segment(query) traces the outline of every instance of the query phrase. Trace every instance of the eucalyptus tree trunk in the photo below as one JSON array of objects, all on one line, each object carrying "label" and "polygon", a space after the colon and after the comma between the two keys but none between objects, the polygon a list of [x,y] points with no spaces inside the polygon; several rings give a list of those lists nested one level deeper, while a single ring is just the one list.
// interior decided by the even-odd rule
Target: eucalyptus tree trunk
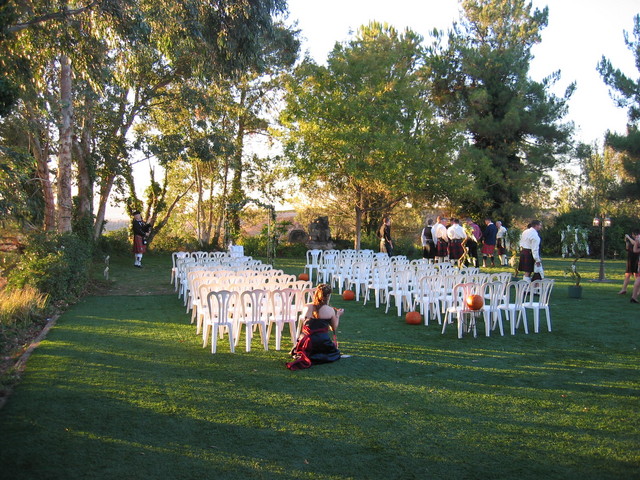
[{"label": "eucalyptus tree trunk", "polygon": [[74,148],[76,153],[77,163],[78,205],[77,219],[80,221],[90,221],[93,213],[93,184],[95,175],[93,162],[91,157],[92,151],[93,123],[93,106],[94,102],[90,99],[87,99],[85,105],[85,115],[83,120],[81,136],[79,141],[74,141]]},{"label": "eucalyptus tree trunk", "polygon": [[105,220],[107,203],[116,178],[115,173],[111,173],[102,183],[100,189],[100,197],[94,225],[94,240],[97,240],[101,235]]},{"label": "eucalyptus tree trunk", "polygon": [[30,150],[36,162],[36,170],[37,176],[43,196],[44,202],[43,229],[46,231],[55,231],[56,227],[56,212],[53,188],[51,181],[50,170],[48,165],[50,152],[50,140],[48,136],[48,130],[43,127],[41,120],[36,114],[31,103],[25,102],[28,122],[30,126],[27,131],[30,146]]},{"label": "eucalyptus tree trunk", "polygon": [[60,143],[58,158],[57,201],[57,217],[58,222],[57,227],[58,232],[63,233],[72,232],[72,200],[71,189],[72,167],[72,117],[73,113],[72,96],[72,82],[71,63],[69,57],[63,55],[60,59],[61,68],[60,73],[60,98],[61,110],[59,131]]}]

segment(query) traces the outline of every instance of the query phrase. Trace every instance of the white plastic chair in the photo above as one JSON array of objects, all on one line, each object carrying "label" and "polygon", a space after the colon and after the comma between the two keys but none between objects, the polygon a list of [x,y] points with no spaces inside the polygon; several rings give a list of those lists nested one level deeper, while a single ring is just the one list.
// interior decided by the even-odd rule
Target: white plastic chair
[{"label": "white plastic chair", "polygon": [[342,294],[351,273],[352,266],[355,260],[355,255],[348,256],[341,256],[339,263],[336,270],[332,276],[332,287],[334,287],[333,283],[337,281],[337,286],[340,294]]},{"label": "white plastic chair", "polygon": [[267,338],[270,338],[272,326],[275,324],[275,350],[281,350],[281,339],[284,325],[288,323],[291,336],[291,343],[295,343],[297,328],[297,314],[296,310],[297,296],[297,290],[289,288],[285,289],[271,291],[270,300],[270,313],[267,331]]},{"label": "white plastic chair", "polygon": [[370,262],[366,261],[362,261],[356,262],[352,265],[351,271],[346,281],[346,285],[347,289],[352,289],[355,293],[356,297],[356,301],[359,301],[361,292],[365,295],[369,281],[370,266]]},{"label": "white plastic chair", "polygon": [[418,283],[417,289],[415,290],[413,295],[414,303],[414,309],[418,303],[420,306],[420,312],[423,316],[425,325],[429,326],[429,319],[431,315],[436,315],[439,324],[442,324],[440,308],[441,288],[441,277],[437,275],[422,276]]},{"label": "white plastic chair", "polygon": [[218,291],[210,291],[207,295],[207,310],[204,316],[203,328],[202,332],[203,340],[203,348],[206,347],[209,334],[211,335],[212,353],[216,354],[218,336],[222,337],[225,330],[228,334],[231,354],[235,352],[234,326],[234,322],[232,318],[232,312],[238,293],[225,290]]},{"label": "white plastic chair", "polygon": [[412,307],[412,299],[411,282],[412,272],[409,270],[402,270],[392,273],[391,278],[391,287],[388,292],[389,299],[387,302],[385,313],[387,313],[389,309],[391,296],[394,298],[398,316],[402,316],[402,307],[404,306],[407,311]]},{"label": "white plastic chair", "polygon": [[304,314],[307,308],[307,305],[312,303],[315,290],[314,288],[307,288],[309,289],[299,290],[297,292],[296,304],[295,309],[297,321],[297,335],[299,335],[301,331],[304,320]]},{"label": "white plastic chair", "polygon": [[[443,323],[442,334],[444,334],[448,323],[453,323],[452,316],[455,315],[457,322],[458,338],[462,338],[466,326],[466,331],[472,331],[474,336],[477,337],[476,321],[478,316],[482,314],[482,310],[471,310],[467,304],[467,298],[471,295],[475,294],[479,295],[481,291],[480,285],[473,283],[462,283],[454,286],[452,296],[452,305],[447,308],[446,315]],[[465,324],[465,316],[469,316],[469,320]]]},{"label": "white plastic chair", "polygon": [[320,266],[321,258],[322,254],[322,250],[318,249],[312,249],[306,251],[306,264],[304,268],[305,272],[309,271],[309,280],[313,282],[314,274],[314,269],[317,278],[318,274],[318,270]]},{"label": "white plastic chair", "polygon": [[490,336],[490,332],[498,326],[501,336],[503,336],[504,332],[501,312],[498,307],[505,302],[506,283],[497,281],[495,282],[490,282],[483,285],[483,295],[485,302],[483,307],[485,326],[485,332],[486,336]]},{"label": "white plastic chair", "polygon": [[170,278],[170,283],[172,284],[176,284],[176,290],[177,288],[177,261],[180,257],[181,260],[187,256],[187,252],[173,252],[172,255],[172,266]]},{"label": "white plastic chair", "polygon": [[[523,305],[525,309],[532,309],[534,316],[534,332],[538,334],[539,328],[540,312],[544,311],[546,316],[548,332],[551,332],[551,322],[549,306],[550,295],[554,283],[554,279],[543,279],[531,282],[527,297]],[[539,299],[535,299],[536,295]]]},{"label": "white plastic chair", "polygon": [[318,269],[317,281],[321,283],[327,283],[331,284],[333,274],[338,270],[338,264],[339,254],[337,250],[327,250],[322,256],[321,263]]},{"label": "white plastic chair", "polygon": [[515,335],[516,331],[519,326],[521,320],[523,320],[525,334],[528,334],[528,328],[527,324],[526,311],[524,307],[524,300],[529,288],[529,281],[520,280],[515,282],[509,282],[505,288],[505,302],[498,306],[501,313],[504,311],[510,323],[511,334]]},{"label": "white plastic chair", "polygon": [[390,278],[390,271],[389,267],[383,266],[376,266],[371,269],[370,278],[366,288],[363,305],[366,305],[366,303],[369,299],[370,291],[374,291],[375,303],[375,307],[379,309],[380,302],[387,303],[388,301],[388,293]]},{"label": "white plastic chair", "polygon": [[246,350],[248,353],[251,349],[251,343],[254,326],[258,328],[263,345],[265,350],[268,350],[268,338],[266,334],[266,329],[268,321],[268,291],[261,289],[256,289],[248,291],[243,291],[240,296],[241,314],[237,319],[237,324],[236,346],[238,346],[242,325],[245,325],[245,332]]}]

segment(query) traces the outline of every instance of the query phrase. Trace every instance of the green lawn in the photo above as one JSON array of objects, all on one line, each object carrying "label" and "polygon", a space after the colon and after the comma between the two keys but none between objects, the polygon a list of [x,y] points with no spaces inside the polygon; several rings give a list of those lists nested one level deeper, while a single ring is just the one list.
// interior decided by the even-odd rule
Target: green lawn
[{"label": "green lawn", "polygon": [[[133,269],[128,258],[112,258],[111,277],[114,282],[110,296],[89,296],[64,314],[30,359],[23,380],[0,413],[0,477],[18,479],[262,478],[267,479],[549,479],[637,479],[640,473],[638,328],[640,324],[640,307],[615,294],[622,280],[623,262],[606,262],[611,283],[590,282],[597,274],[598,262],[580,261],[585,276],[583,299],[567,299],[567,282],[562,273],[569,262],[558,259],[545,261],[546,274],[559,279],[552,296],[553,333],[547,333],[544,323],[539,333],[458,339],[454,327],[441,336],[439,325],[410,326],[394,314],[334,297],[334,305],[347,308],[339,330],[340,349],[354,357],[296,372],[286,370],[287,351],[262,350],[256,338],[249,354],[241,347],[230,355],[226,338],[219,344],[216,356],[204,349],[177,296],[167,292],[170,262],[167,256],[146,255],[144,270]],[[278,260],[276,265],[296,274],[304,261]]]}]

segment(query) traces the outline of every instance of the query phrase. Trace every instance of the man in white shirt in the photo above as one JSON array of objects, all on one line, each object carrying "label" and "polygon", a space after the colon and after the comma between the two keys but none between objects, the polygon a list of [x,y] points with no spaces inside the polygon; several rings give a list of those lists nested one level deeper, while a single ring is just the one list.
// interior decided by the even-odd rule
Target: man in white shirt
[{"label": "man in white shirt", "polygon": [[498,256],[500,261],[500,265],[507,266],[506,243],[506,237],[507,229],[503,226],[501,221],[496,221],[497,232],[496,239],[496,248]]},{"label": "man in white shirt", "polygon": [[524,272],[523,280],[531,281],[531,276],[535,266],[541,266],[541,261],[539,249],[540,245],[540,238],[538,233],[542,226],[541,222],[538,220],[533,220],[528,227],[521,235],[520,244],[521,251],[520,256],[518,270]]},{"label": "man in white shirt", "polygon": [[447,230],[447,236],[449,240],[449,256],[450,260],[457,260],[461,258],[464,253],[464,249],[463,242],[466,238],[466,234],[463,228],[460,224],[458,218],[452,219],[452,224]]},{"label": "man in white shirt", "polygon": [[448,242],[447,229],[445,225],[447,218],[439,216],[436,219],[436,223],[433,227],[432,232],[432,237],[436,245],[436,262],[444,262],[449,255],[448,250]]}]

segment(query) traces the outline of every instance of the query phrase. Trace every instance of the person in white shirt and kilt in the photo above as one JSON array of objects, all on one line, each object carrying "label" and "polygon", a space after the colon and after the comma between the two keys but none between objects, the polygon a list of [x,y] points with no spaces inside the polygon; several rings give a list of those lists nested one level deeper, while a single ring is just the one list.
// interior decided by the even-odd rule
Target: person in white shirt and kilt
[{"label": "person in white shirt and kilt", "polygon": [[521,249],[518,270],[519,271],[523,272],[523,279],[529,281],[536,265],[540,266],[541,262],[539,247],[540,247],[540,237],[538,233],[542,226],[541,222],[539,220],[535,220],[530,223],[528,228],[523,232],[520,241],[520,247]]},{"label": "person in white shirt and kilt", "polygon": [[457,260],[461,258],[464,254],[464,247],[463,242],[466,238],[466,234],[463,228],[460,224],[458,219],[454,218],[452,221],[452,225],[448,228],[447,233],[449,240],[449,256],[450,260]]},{"label": "person in white shirt and kilt", "polygon": [[432,231],[434,240],[436,244],[436,261],[444,262],[449,254],[449,246],[447,233],[447,229],[445,225],[447,218],[438,216],[435,224]]}]

